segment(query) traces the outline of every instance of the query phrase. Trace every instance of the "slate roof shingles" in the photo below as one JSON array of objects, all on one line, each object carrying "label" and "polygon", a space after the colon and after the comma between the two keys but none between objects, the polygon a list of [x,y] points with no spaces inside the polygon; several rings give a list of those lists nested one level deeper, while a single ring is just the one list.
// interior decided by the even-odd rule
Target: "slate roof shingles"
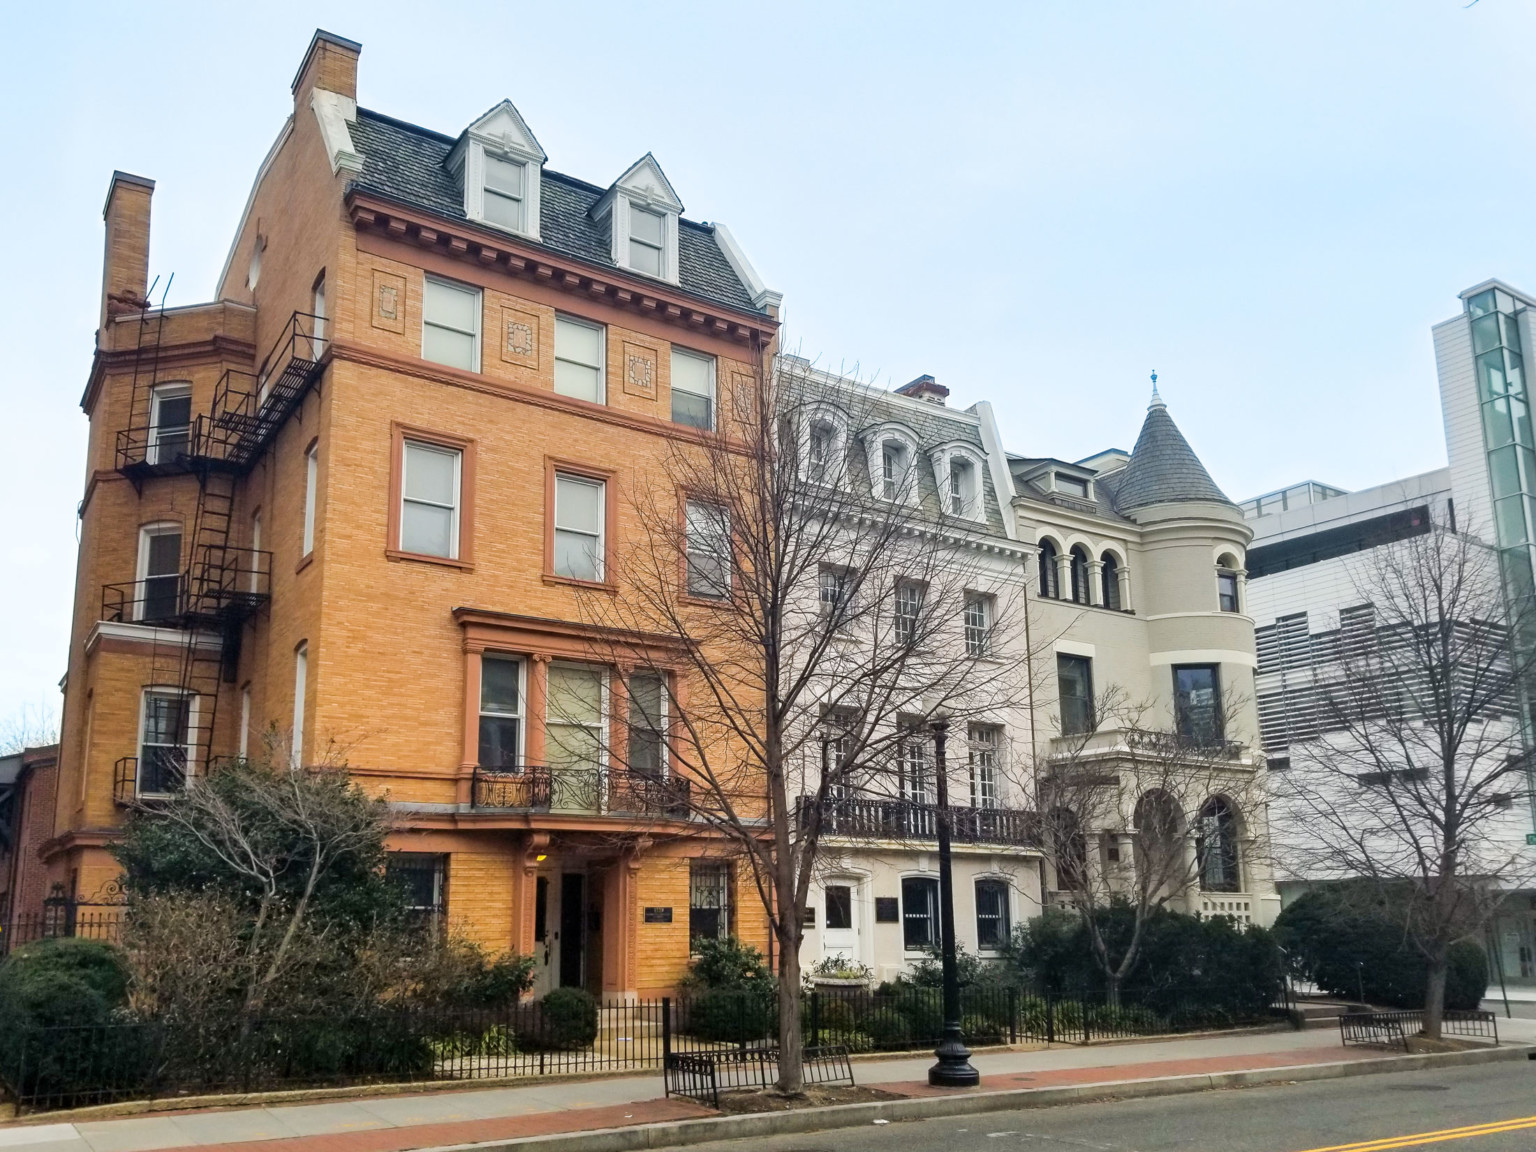
[{"label": "slate roof shingles", "polygon": [[1150,407],[1129,462],[1119,473],[1120,478],[1113,491],[1113,501],[1120,511],[1127,512],[1157,504],[1190,501],[1214,502],[1229,505],[1233,504],[1214,482],[1172,419],[1164,405],[1159,402]]},{"label": "slate roof shingles", "polygon": [[[443,162],[455,141],[450,137],[360,108],[351,129],[355,149],[364,157],[363,169],[353,186],[457,220],[466,220],[462,192]],[[540,225],[541,246],[595,264],[613,267],[608,232],[588,215],[591,208],[606,190],[546,168],[542,170]],[[680,218],[678,244],[679,286],[686,292],[726,306],[763,314],[754,304],[717,243],[711,227]]]}]

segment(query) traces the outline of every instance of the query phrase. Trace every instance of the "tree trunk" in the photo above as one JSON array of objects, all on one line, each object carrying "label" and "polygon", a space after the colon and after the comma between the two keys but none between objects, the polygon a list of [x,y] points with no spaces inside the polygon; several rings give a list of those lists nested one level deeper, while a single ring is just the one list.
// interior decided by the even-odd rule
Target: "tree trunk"
[{"label": "tree trunk", "polygon": [[1106,987],[1106,996],[1107,1004],[1110,1008],[1118,1009],[1121,1002],[1121,977],[1117,972],[1109,975]]},{"label": "tree trunk", "polygon": [[784,1095],[800,1095],[803,1090],[802,1050],[804,1045],[801,1020],[801,1006],[800,969],[797,940],[786,941],[780,936],[778,999],[779,1020],[778,1025],[779,1050],[777,1087]]},{"label": "tree trunk", "polygon": [[1431,953],[1428,959],[1427,984],[1423,1016],[1423,1030],[1426,1037],[1433,1040],[1441,1039],[1448,969],[1448,948],[1438,945]]}]

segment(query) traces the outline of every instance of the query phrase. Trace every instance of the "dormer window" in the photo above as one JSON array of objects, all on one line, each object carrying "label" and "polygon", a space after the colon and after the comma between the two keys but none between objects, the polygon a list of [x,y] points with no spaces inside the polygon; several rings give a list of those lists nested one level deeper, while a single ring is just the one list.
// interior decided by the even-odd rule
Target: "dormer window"
[{"label": "dormer window", "polygon": [[1069,496],[1086,501],[1090,498],[1089,493],[1089,482],[1085,479],[1059,472],[1055,475],[1055,484],[1057,491]]},{"label": "dormer window", "polygon": [[975,468],[970,460],[958,457],[951,457],[949,471],[948,511],[954,516],[969,516],[976,500]]},{"label": "dormer window", "polygon": [[653,156],[647,153],[621,176],[591,208],[592,218],[610,229],[612,260],[616,266],[649,277],[678,284],[678,226],[683,206]]},{"label": "dormer window", "polygon": [[541,171],[546,155],[514,106],[504,100],[466,129],[443,162],[458,180],[464,195],[464,213],[470,221],[539,241]]},{"label": "dormer window", "polygon": [[487,154],[484,159],[485,170],[484,197],[484,216],[486,221],[519,233],[526,231],[526,198],[527,166],[524,162],[506,160]]},{"label": "dormer window", "polygon": [[829,477],[830,461],[832,456],[834,431],[830,425],[820,422],[813,422],[809,435],[807,457],[807,477],[815,483],[826,483]]},{"label": "dormer window", "polygon": [[882,464],[882,497],[886,500],[893,501],[897,500],[906,481],[908,462],[904,446],[895,441],[886,441],[882,446],[881,456]]},{"label": "dormer window", "polygon": [[633,270],[660,278],[662,274],[665,245],[665,217],[660,213],[636,206],[630,205],[630,265]]}]

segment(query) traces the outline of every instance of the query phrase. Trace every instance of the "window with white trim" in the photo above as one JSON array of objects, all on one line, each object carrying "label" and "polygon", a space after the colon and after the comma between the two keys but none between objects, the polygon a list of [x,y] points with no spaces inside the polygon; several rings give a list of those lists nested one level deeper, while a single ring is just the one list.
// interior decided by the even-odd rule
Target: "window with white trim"
[{"label": "window with white trim", "polygon": [[893,502],[904,497],[909,481],[908,475],[910,464],[909,456],[906,446],[899,441],[887,440],[881,444],[881,495],[883,499]]},{"label": "window with white trim", "polygon": [[673,422],[704,430],[713,430],[715,421],[716,361],[714,357],[674,346],[671,351],[671,418]]},{"label": "window with white trim", "polygon": [[597,582],[604,578],[605,482],[587,477],[556,473],[555,481],[553,558],[554,573],[559,576]]},{"label": "window with white trim", "polygon": [[140,529],[135,619],[144,623],[170,619],[179,613],[181,607],[182,573],[181,559],[182,529],[178,523],[150,524]]},{"label": "window with white trim", "polygon": [[896,644],[904,646],[912,644],[919,638],[922,611],[926,588],[921,582],[903,579],[896,582],[893,613]]},{"label": "window with white trim", "polygon": [[523,700],[522,682],[523,662],[513,657],[483,653],[480,662],[480,697],[478,739],[478,763],[480,767],[500,770],[515,769],[521,764]]},{"label": "window with white trim", "polygon": [[984,593],[966,593],[963,614],[963,625],[967,654],[971,658],[981,658],[989,656],[991,652],[994,610],[992,597]]},{"label": "window with white trim", "polygon": [[423,359],[471,371],[480,371],[481,293],[480,289],[427,275],[424,282],[422,355]]},{"label": "window with white trim", "polygon": [[314,282],[312,300],[312,334],[308,350],[310,359],[318,360],[323,352],[326,338],[326,323],[327,319],[325,275],[323,271]]},{"label": "window with white trim", "polygon": [[659,278],[663,276],[666,220],[664,215],[631,202],[629,209],[629,267],[633,270]]},{"label": "window with white trim", "polygon": [[727,597],[731,589],[731,559],[729,513],[724,507],[690,499],[686,502],[687,590],[692,595],[718,599]]},{"label": "window with white trim", "polygon": [[931,948],[939,943],[939,882],[935,877],[904,877],[901,882],[901,895],[904,949],[910,952]]},{"label": "window with white trim", "polygon": [[807,478],[814,483],[831,483],[833,479],[833,460],[835,452],[835,429],[831,425],[821,421],[813,421],[810,426],[807,445]]},{"label": "window with white trim", "polygon": [[994,809],[999,806],[998,757],[1000,740],[999,729],[992,725],[974,724],[969,726],[969,768],[971,803],[973,808]]},{"label": "window with white trim", "polygon": [[950,457],[948,483],[949,513],[956,516],[971,516],[976,504],[975,466],[969,459],[956,455]]},{"label": "window with white trim", "polygon": [[666,763],[665,740],[666,691],[662,676],[654,672],[635,672],[628,678],[627,689],[629,708],[627,731],[628,751],[628,764],[630,772],[657,779],[663,775]]},{"label": "window with white trim", "polygon": [[[548,698],[546,718],[546,756],[553,772],[567,772],[572,789],[579,788],[584,781],[571,773],[581,770],[597,770],[603,763],[605,709],[604,705],[605,673],[600,669],[579,665],[551,663],[548,673]],[[567,800],[577,799],[574,790]]]},{"label": "window with white trim", "polygon": [[292,726],[292,740],[290,754],[291,765],[296,768],[302,765],[306,709],[308,652],[307,641],[301,641],[295,648],[294,692]]},{"label": "window with white trim", "polygon": [[995,951],[1007,946],[1011,933],[1008,885],[1002,880],[983,878],[976,880],[974,884],[978,950]]},{"label": "window with white trim", "polygon": [[249,754],[249,740],[251,719],[252,697],[251,687],[249,683],[242,687],[240,701],[241,706],[238,750],[238,754],[241,759],[247,758]]},{"label": "window with white trim", "polygon": [[853,570],[829,565],[822,565],[819,570],[818,587],[819,608],[822,616],[834,620],[834,626],[840,630],[848,626],[853,610],[854,595],[856,584],[856,574]]},{"label": "window with white trim", "polygon": [[598,403],[605,403],[605,374],[604,369],[605,327],[557,313],[555,320],[555,366],[554,389],[559,394]]},{"label": "window with white trim", "polygon": [[524,162],[499,158],[486,153],[483,158],[484,168],[484,188],[483,213],[485,221],[518,233],[526,232],[528,166]]},{"label": "window with white trim", "polygon": [[150,426],[148,440],[148,464],[171,464],[189,452],[191,432],[191,385],[187,383],[168,383],[155,386],[151,392],[150,409]]},{"label": "window with white trim", "polygon": [[247,590],[252,593],[261,592],[261,578],[263,574],[264,564],[261,547],[262,541],[262,517],[259,509],[252,512],[250,536],[251,544]]},{"label": "window with white trim", "polygon": [[180,790],[184,786],[192,756],[191,697],[176,688],[157,688],[144,691],[136,786],[139,795],[166,795]]},{"label": "window with white trim", "polygon": [[306,452],[306,470],[302,541],[302,556],[307,556],[312,553],[314,546],[318,477],[318,442],[309,446]]},{"label": "window with white trim", "polygon": [[434,444],[406,439],[403,445],[399,549],[404,552],[455,559],[459,554],[459,535],[462,474],[462,451]]}]

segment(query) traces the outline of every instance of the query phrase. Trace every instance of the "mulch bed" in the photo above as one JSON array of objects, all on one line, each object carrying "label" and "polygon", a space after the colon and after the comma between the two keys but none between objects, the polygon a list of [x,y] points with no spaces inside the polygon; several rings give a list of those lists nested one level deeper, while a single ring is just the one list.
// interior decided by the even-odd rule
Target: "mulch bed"
[{"label": "mulch bed", "polygon": [[800,1096],[787,1097],[770,1090],[721,1093],[720,1098],[720,1110],[724,1115],[775,1112],[830,1105],[863,1103],[904,1099],[903,1095],[868,1087],[807,1087]]}]

